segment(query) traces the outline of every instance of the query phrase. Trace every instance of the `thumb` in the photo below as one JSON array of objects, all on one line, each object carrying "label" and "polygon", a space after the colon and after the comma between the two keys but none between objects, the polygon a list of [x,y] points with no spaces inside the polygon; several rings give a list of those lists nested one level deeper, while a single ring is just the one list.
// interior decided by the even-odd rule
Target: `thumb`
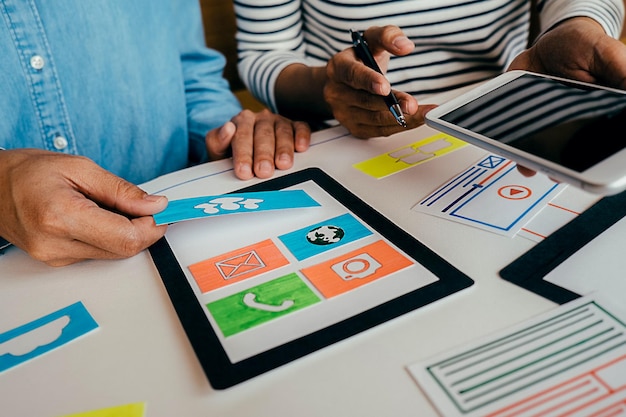
[{"label": "thumb", "polygon": [[227,121],[222,127],[211,130],[206,136],[205,141],[209,159],[210,161],[222,159],[229,157],[231,148],[230,148],[232,140],[237,129],[235,125],[232,121]]},{"label": "thumb", "polygon": [[418,113],[423,120],[425,120],[426,114],[438,106],[437,104],[423,104],[418,106]]}]

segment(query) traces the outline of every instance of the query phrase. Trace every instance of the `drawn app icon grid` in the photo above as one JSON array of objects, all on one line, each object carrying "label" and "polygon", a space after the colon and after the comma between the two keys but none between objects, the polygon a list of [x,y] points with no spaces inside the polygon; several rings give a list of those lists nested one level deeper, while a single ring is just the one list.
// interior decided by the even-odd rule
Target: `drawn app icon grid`
[{"label": "drawn app icon grid", "polygon": [[[372,243],[363,245],[346,253],[299,270],[299,274],[293,270],[276,278],[208,303],[207,307],[225,337],[231,336],[318,303],[362,286],[412,265],[413,261],[404,256],[382,239]],[[272,239],[267,239],[191,265],[189,269],[202,292],[206,293],[271,272],[291,264],[279,247]],[[373,232],[351,214],[347,213],[296,230],[276,237],[291,254],[300,261],[340,248],[349,243],[357,242],[366,237],[373,236]],[[293,263],[293,269],[298,269],[298,265]]]}]

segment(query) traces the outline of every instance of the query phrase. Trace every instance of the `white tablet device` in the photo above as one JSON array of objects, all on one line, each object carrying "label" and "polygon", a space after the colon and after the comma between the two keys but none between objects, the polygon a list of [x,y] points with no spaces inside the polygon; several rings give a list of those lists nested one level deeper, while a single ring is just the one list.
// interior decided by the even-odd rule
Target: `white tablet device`
[{"label": "white tablet device", "polygon": [[546,174],[556,180],[568,183],[594,193],[606,195],[616,194],[626,189],[626,91],[523,71],[509,71],[441,105],[426,114],[426,124],[436,129],[515,161],[520,165]]}]

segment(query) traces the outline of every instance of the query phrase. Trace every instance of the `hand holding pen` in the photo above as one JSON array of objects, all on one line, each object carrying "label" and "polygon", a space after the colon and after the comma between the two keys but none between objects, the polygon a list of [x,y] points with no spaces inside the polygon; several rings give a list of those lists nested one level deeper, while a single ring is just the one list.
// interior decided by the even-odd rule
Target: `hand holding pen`
[{"label": "hand holding pen", "polygon": [[[358,58],[367,66],[378,73],[383,74],[373,56],[365,39],[359,31],[350,30],[351,35],[355,52]],[[391,90],[388,95],[383,97],[386,105],[400,126],[407,127],[406,119],[403,114],[399,102]]]},{"label": "hand holding pen", "polygon": [[[323,99],[334,119],[347,128],[352,136],[363,139],[375,137],[386,137],[405,130],[423,125],[425,113],[436,106],[428,104],[420,105],[414,96],[405,92],[395,90],[393,95],[386,99],[382,97],[389,95],[391,88],[385,75],[364,64],[357,53],[357,49],[351,42],[349,46],[331,57],[324,68]],[[367,37],[370,55],[378,59],[378,67],[384,71],[390,56],[402,57],[411,54],[415,46],[399,27],[390,25],[382,27],[374,26],[367,28],[364,35],[359,33],[356,39]],[[392,111],[389,107],[405,120],[406,128],[396,118],[389,117]],[[366,44],[358,47],[358,51],[362,51]],[[401,112],[394,104],[400,104]],[[385,100],[391,100],[386,106]]]}]

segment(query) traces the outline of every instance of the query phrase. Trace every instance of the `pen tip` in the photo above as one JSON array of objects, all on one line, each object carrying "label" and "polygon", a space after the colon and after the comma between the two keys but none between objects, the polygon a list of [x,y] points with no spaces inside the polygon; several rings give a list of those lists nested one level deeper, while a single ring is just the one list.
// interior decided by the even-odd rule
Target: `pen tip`
[{"label": "pen tip", "polygon": [[397,103],[396,103],[389,107],[389,109],[395,118],[398,124],[399,124],[405,128],[407,127],[407,125],[405,117],[403,114],[399,104]]}]

